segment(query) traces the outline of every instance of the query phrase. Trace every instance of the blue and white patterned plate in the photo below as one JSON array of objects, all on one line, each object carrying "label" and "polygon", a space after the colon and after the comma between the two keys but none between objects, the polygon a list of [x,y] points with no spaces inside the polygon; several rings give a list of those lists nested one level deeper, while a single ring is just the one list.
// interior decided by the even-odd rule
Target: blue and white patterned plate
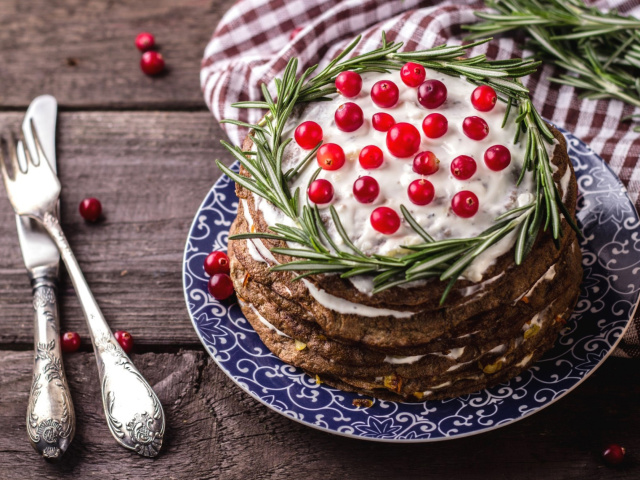
[{"label": "blue and white patterned plate", "polygon": [[392,442],[416,442],[435,441],[477,434],[517,421],[551,404],[572,390],[594,372],[616,346],[633,316],[640,293],[640,221],[624,187],[600,157],[579,139],[564,131],[579,185],[578,222],[585,236],[582,242],[584,275],[580,297],[576,309],[553,349],[527,371],[496,387],[449,400],[414,403],[400,403],[376,400],[371,408],[355,408],[351,402],[359,395],[316,384],[315,380],[298,369],[283,363],[266,348],[243,315],[237,303],[215,301],[207,292],[207,279],[203,270],[203,261],[211,250],[226,250],[229,227],[235,217],[238,203],[233,182],[226,176],[219,180],[206,197],[194,219],[185,248],[183,274],[186,303],[194,326],[204,346],[222,370],[245,391],[270,408],[296,421],[328,432],[356,438]]}]

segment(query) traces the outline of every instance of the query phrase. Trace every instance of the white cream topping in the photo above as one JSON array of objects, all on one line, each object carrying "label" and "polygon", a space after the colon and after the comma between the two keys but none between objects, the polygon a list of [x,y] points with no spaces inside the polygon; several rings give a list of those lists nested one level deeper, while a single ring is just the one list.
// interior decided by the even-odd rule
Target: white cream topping
[{"label": "white cream topping", "polygon": [[[268,248],[264,245],[260,239],[247,239],[246,242],[247,249],[252,259],[258,262],[269,264],[269,260],[274,264],[278,263],[273,255]],[[243,214],[250,230],[254,222],[249,212],[248,201],[241,199]]]},{"label": "white cream topping", "polygon": [[506,345],[504,344],[502,344],[490,350],[488,353],[503,353],[506,349]]},{"label": "white cream topping", "polygon": [[533,356],[533,353],[531,353],[526,356],[519,362],[518,361],[517,366],[522,367],[523,367],[529,363]]},{"label": "white cream topping", "polygon": [[571,177],[571,170],[567,165],[567,168],[565,172],[561,178],[559,182],[559,184],[563,193],[561,194],[563,195],[562,200],[564,202],[566,198],[568,192],[568,188]]},{"label": "white cream topping", "polygon": [[387,355],[383,361],[392,364],[412,364],[418,361],[426,355],[407,356],[403,357],[393,356],[389,356]]},{"label": "white cream topping", "polygon": [[[428,110],[418,104],[416,89],[405,87],[397,72],[386,74],[371,73],[363,75],[363,92],[354,100],[337,95],[331,101],[311,103],[303,112],[301,116],[288,122],[283,135],[290,136],[300,122],[313,119],[323,127],[324,141],[341,145],[348,159],[341,169],[334,171],[322,170],[319,176],[332,182],[335,193],[333,203],[349,236],[357,247],[369,254],[400,255],[407,252],[401,245],[420,243],[422,239],[404,222],[394,235],[383,235],[373,229],[369,220],[372,211],[383,204],[400,212],[399,205],[405,205],[420,224],[437,240],[449,238],[467,238],[475,236],[491,225],[495,217],[523,202],[534,189],[532,175],[527,175],[518,189],[515,184],[524,157],[524,142],[513,146],[515,124],[510,120],[503,130],[501,126],[506,106],[500,101],[491,112],[478,112],[471,105],[470,96],[475,86],[460,78],[451,77],[427,70],[427,78],[443,80],[448,90],[448,100],[438,109]],[[414,124],[420,132],[422,119],[430,113],[439,112],[448,117],[449,131],[439,139],[427,139],[423,134],[420,151],[430,150],[441,160],[439,172],[428,177],[435,187],[436,197],[428,206],[417,206],[410,202],[406,193],[408,184],[421,177],[412,170],[412,158],[400,159],[392,156],[386,146],[386,133],[375,131],[370,125],[372,114],[384,111],[394,116],[396,122],[408,122]],[[497,258],[512,247],[516,238],[512,234],[484,252],[465,273],[465,277],[479,282],[484,272]],[[338,106],[349,101],[356,103],[363,109],[365,124],[353,133],[342,132],[336,127],[333,116]],[[374,105],[369,95],[372,85],[380,79],[392,79],[400,89],[400,100],[394,108],[384,110]],[[452,196],[462,190],[471,190],[479,197],[480,211],[473,217],[467,220],[457,216],[449,209]],[[371,204],[361,204],[353,196],[352,187],[355,180],[361,175],[371,175],[380,184],[380,196]],[[486,148],[496,144],[508,146],[512,156],[511,164],[501,172],[493,172],[485,166],[483,158]],[[471,179],[463,181],[456,180],[450,172],[450,162],[461,153],[476,159],[477,171]],[[482,141],[469,140],[462,132],[462,120],[468,116],[480,116],[486,120],[490,129],[489,135]],[[385,157],[383,165],[379,169],[363,170],[358,161],[358,153],[366,145],[376,145],[382,149]],[[277,223],[292,224],[290,220],[267,201],[254,195],[256,205],[269,225]],[[292,142],[285,153],[282,167],[285,172],[307,154]],[[304,193],[310,177],[318,166],[313,161],[291,184],[292,191],[299,187]],[[343,243],[332,223],[328,222],[329,233],[340,247]],[[328,220],[328,206],[321,206],[322,216]],[[369,288],[367,284],[358,284],[361,289]],[[550,155],[554,146],[548,146]]]},{"label": "white cream topping", "polygon": [[465,348],[466,347],[459,347],[461,348],[456,348],[449,350],[449,353],[445,354],[440,352],[432,353],[430,354],[436,356],[445,357],[452,360],[455,360],[462,356],[464,352]]},{"label": "white cream topping", "polygon": [[352,302],[335,296],[328,293],[324,290],[317,287],[306,279],[302,279],[309,292],[318,303],[327,308],[342,314],[355,314],[368,317],[392,316],[396,318],[408,318],[412,316],[413,312],[405,312],[373,307]]}]

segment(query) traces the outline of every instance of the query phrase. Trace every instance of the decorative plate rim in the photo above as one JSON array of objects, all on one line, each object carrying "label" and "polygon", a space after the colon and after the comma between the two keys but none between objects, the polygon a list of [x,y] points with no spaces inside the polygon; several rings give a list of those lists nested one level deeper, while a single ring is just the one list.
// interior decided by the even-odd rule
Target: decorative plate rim
[{"label": "decorative plate rim", "polygon": [[[219,368],[244,392],[271,410],[295,422],[320,431],[347,438],[384,443],[422,443],[446,441],[473,436],[491,431],[520,421],[552,405],[573,391],[592,375],[613,353],[630,327],[636,312],[640,304],[640,293],[635,304],[630,310],[626,324],[619,336],[600,360],[573,385],[546,403],[533,407],[527,412],[516,418],[509,419],[503,423],[498,422],[489,426],[468,432],[429,438],[417,438],[413,439],[403,438],[381,438],[369,437],[340,431],[328,427],[324,427],[296,417],[285,411],[281,411],[267,402],[260,396],[244,386],[215,357],[209,350],[197,324],[189,305],[188,289],[186,284],[187,274],[186,270],[188,253],[193,229],[198,220],[198,215],[204,207],[211,193],[223,179],[225,175],[221,175],[215,182],[212,187],[208,190],[199,206],[189,227],[182,259],[182,284],[185,301],[190,320],[195,331],[206,352],[214,361]],[[606,162],[597,153],[593,152],[608,172],[622,185],[619,178]],[[555,125],[565,136],[569,134],[586,146],[587,144],[562,128]],[[634,206],[625,188],[624,196],[635,210]],[[387,403],[403,403],[387,401]],[[636,217],[640,217],[636,210]],[[288,365],[284,361],[282,365]],[[376,418],[372,414],[371,418]]]}]

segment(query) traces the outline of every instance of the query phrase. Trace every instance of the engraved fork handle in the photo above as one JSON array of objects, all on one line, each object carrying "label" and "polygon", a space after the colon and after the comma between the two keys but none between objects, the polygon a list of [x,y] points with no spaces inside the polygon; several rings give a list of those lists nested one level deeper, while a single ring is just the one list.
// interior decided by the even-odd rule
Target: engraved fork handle
[{"label": "engraved fork handle", "polygon": [[27,431],[32,445],[46,460],[58,460],[64,453],[71,442],[75,433],[75,413],[62,363],[59,339],[58,310],[54,272],[45,272],[45,275],[32,278],[33,295],[33,307],[35,311],[34,336],[35,357],[33,382],[29,397],[27,412]]},{"label": "engraved fork handle", "polygon": [[103,405],[108,426],[116,441],[126,448],[133,450],[144,456],[153,457],[157,455],[161,447],[165,428],[165,421],[163,409],[155,393],[119,345],[108,326],[96,301],[92,294],[66,239],[57,218],[52,213],[45,213],[42,218],[37,218],[55,241],[73,284],[87,322],[97,362],[101,384]]}]

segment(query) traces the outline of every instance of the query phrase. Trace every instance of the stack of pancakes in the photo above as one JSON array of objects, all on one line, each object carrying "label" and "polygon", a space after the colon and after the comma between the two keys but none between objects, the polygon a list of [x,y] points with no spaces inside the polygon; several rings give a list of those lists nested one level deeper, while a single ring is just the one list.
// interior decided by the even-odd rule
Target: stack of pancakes
[{"label": "stack of pancakes", "polygon": [[[513,249],[500,257],[485,272],[481,283],[459,280],[449,294],[444,305],[438,305],[447,282],[433,280],[406,288],[396,287],[371,295],[360,292],[351,282],[336,275],[318,275],[294,282],[295,273],[269,271],[275,263],[286,263],[296,259],[268,252],[270,248],[286,245],[272,240],[230,240],[228,252],[231,262],[231,275],[244,314],[267,347],[284,362],[301,368],[321,382],[346,390],[392,400],[425,400],[455,397],[491,386],[513,377],[530,366],[552,346],[576,303],[582,276],[581,253],[575,234],[563,219],[563,234],[557,247],[549,233],[541,233],[532,250],[520,266],[515,265]],[[564,137],[554,130],[557,141],[552,158],[555,181],[568,212],[575,212],[577,192],[575,176],[568,157]],[[260,211],[256,209],[252,193],[237,184],[240,201],[237,218],[232,225],[230,235],[251,232],[268,232],[268,227]],[[252,145],[249,137],[243,147],[246,152]]]}]

